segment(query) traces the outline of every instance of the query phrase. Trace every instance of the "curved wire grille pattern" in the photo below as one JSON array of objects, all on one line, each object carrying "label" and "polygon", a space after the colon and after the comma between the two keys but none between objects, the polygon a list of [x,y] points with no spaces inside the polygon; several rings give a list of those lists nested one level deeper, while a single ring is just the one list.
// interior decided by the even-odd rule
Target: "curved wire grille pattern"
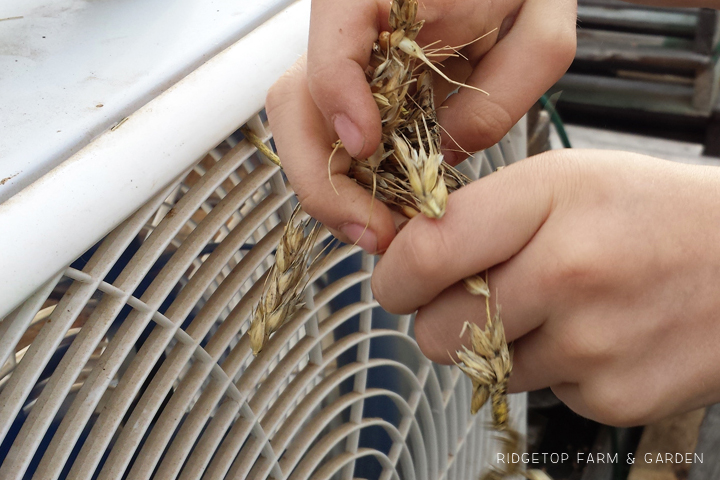
[{"label": "curved wire grille pattern", "polygon": [[[0,479],[138,479],[305,478],[475,479],[496,447],[484,429],[489,420],[485,408],[475,419],[469,415],[470,384],[457,369],[435,365],[423,357],[410,334],[412,318],[385,314],[373,300],[369,283],[375,259],[348,245],[332,252],[307,289],[304,308],[276,334],[257,359],[252,356],[246,333],[250,315],[295,198],[278,168],[268,163],[238,134],[228,138],[59,275],[53,278],[0,324]],[[259,115],[247,124],[270,140]],[[522,410],[522,397],[511,400],[515,411]]]}]

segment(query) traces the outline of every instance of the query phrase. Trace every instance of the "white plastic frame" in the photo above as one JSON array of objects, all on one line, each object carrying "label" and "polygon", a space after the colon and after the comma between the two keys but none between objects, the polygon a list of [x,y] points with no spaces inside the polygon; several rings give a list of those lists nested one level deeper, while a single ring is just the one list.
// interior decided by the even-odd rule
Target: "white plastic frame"
[{"label": "white plastic frame", "polygon": [[[229,135],[241,124],[262,108],[267,91],[272,84],[306,49],[309,24],[310,0],[300,0],[242,39],[213,58],[155,99],[116,125],[62,164],[0,206],[0,318],[6,315],[56,273],[60,271],[152,197],[161,188],[192,166],[197,159]],[[53,249],[47,249],[48,238],[52,238]]]}]

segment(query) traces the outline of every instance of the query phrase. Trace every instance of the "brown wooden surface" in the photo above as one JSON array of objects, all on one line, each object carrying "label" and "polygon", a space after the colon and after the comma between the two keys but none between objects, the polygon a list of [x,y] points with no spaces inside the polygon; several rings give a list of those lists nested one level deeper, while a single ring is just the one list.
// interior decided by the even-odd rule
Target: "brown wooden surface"
[{"label": "brown wooden surface", "polygon": [[[635,456],[636,460],[631,469],[627,480],[686,480],[692,464],[682,463],[658,463],[653,460],[660,454],[691,453],[695,451],[700,425],[704,415],[703,409],[665,419],[653,424],[646,426]],[[653,461],[649,463],[645,462],[646,453]]]},{"label": "brown wooden surface", "polygon": [[708,407],[700,429],[698,443],[696,452],[703,455],[703,463],[692,464],[689,475],[689,480],[697,480],[720,479],[720,404],[716,404]]}]

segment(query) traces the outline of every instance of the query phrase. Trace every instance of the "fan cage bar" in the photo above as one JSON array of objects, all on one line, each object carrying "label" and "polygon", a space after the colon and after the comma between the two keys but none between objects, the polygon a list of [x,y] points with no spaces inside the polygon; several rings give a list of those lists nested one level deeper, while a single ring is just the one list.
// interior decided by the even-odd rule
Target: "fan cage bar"
[{"label": "fan cage bar", "polygon": [[[0,478],[72,479],[169,478],[194,479],[246,478],[304,479],[309,478],[354,479],[372,461],[380,467],[379,479],[463,479],[476,477],[497,445],[483,429],[490,419],[486,407],[474,419],[468,414],[471,385],[456,368],[431,364],[410,336],[412,316],[387,317],[373,300],[370,281],[376,259],[350,244],[331,251],[309,281],[304,307],[277,332],[260,355],[254,359],[246,333],[285,223],[289,220],[296,200],[281,171],[235,131],[190,166],[91,249],[84,265],[74,262],[52,277],[0,323],[0,439],[12,439],[0,469]],[[468,168],[477,173],[518,158],[515,143],[506,141],[482,154]],[[272,136],[261,114],[254,114],[245,123],[270,147]],[[524,397],[511,397],[515,425],[523,426]],[[381,448],[368,448],[361,439],[382,431],[388,442]],[[396,382],[394,387],[375,388],[371,381],[390,372]],[[380,401],[392,406],[385,419],[371,416]],[[319,251],[331,238],[324,230],[316,245]],[[16,348],[35,329],[32,341],[22,348]]]}]

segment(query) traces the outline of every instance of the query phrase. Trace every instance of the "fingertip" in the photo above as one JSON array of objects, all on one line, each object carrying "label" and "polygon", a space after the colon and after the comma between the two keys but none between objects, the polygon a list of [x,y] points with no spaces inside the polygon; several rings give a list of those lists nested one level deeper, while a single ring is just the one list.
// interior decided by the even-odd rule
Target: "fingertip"
[{"label": "fingertip", "polygon": [[386,9],[375,0],[358,0],[350,10],[344,3],[331,0],[314,0],[311,16],[311,27],[308,51],[308,86],[314,101],[325,118],[333,127],[348,153],[355,158],[363,159],[373,155],[381,139],[380,115],[365,74],[365,70],[370,61],[373,44],[378,36],[380,26],[379,19],[380,11]]},{"label": "fingertip", "polygon": [[460,346],[460,341],[459,337],[454,341],[457,345],[444,348],[447,343],[440,341],[446,329],[441,329],[438,323],[425,318],[419,311],[415,319],[414,329],[416,341],[423,355],[433,362],[443,365],[452,365],[454,357],[453,354],[456,348]]},{"label": "fingertip", "polygon": [[332,125],[345,150],[354,158],[363,159],[373,154],[379,145],[381,138],[381,122],[380,113],[373,97],[364,72],[357,63],[349,59],[345,59],[333,65],[310,64],[308,68],[308,86],[314,101],[323,115]]},{"label": "fingertip", "polygon": [[370,254],[375,254],[385,251],[394,237],[396,230],[394,218],[388,207],[376,199],[373,200],[369,192],[349,178],[342,174],[334,174],[333,181],[339,195],[323,183],[327,178],[319,179],[307,184],[308,188],[299,193],[300,202],[307,213],[321,222],[330,230],[333,235],[344,243],[352,245],[357,245]]},{"label": "fingertip", "polygon": [[482,298],[470,295],[462,284],[455,284],[444,291],[429,304],[419,309],[415,319],[415,332],[416,340],[423,354],[433,361],[440,364],[449,365],[454,363],[455,354],[464,344],[468,346],[468,336],[460,337],[465,321],[477,322],[484,312],[484,302]]},{"label": "fingertip", "polygon": [[[275,135],[275,142],[286,174],[305,211],[333,231],[340,240],[352,244],[356,242],[371,253],[385,250],[395,236],[396,222],[388,207],[379,200],[373,200],[371,194],[360,185],[346,175],[351,159],[347,152],[340,150],[333,155],[333,134],[330,125],[326,122],[309,92],[304,68],[305,62],[301,59],[295,68],[291,69],[270,91],[266,105],[268,117]],[[340,226],[345,226],[351,236],[340,232]]]},{"label": "fingertip", "polygon": [[365,148],[366,141],[365,136],[361,130],[349,116],[345,112],[340,112],[334,116],[333,121],[334,128],[346,151],[353,157],[358,158],[362,153]]},{"label": "fingertip", "polygon": [[397,315],[411,314],[414,311],[407,311],[397,307],[393,301],[392,303],[393,293],[392,286],[385,283],[385,276],[377,274],[378,268],[382,268],[384,257],[381,257],[377,263],[371,278],[371,290],[374,298],[386,312]]}]

